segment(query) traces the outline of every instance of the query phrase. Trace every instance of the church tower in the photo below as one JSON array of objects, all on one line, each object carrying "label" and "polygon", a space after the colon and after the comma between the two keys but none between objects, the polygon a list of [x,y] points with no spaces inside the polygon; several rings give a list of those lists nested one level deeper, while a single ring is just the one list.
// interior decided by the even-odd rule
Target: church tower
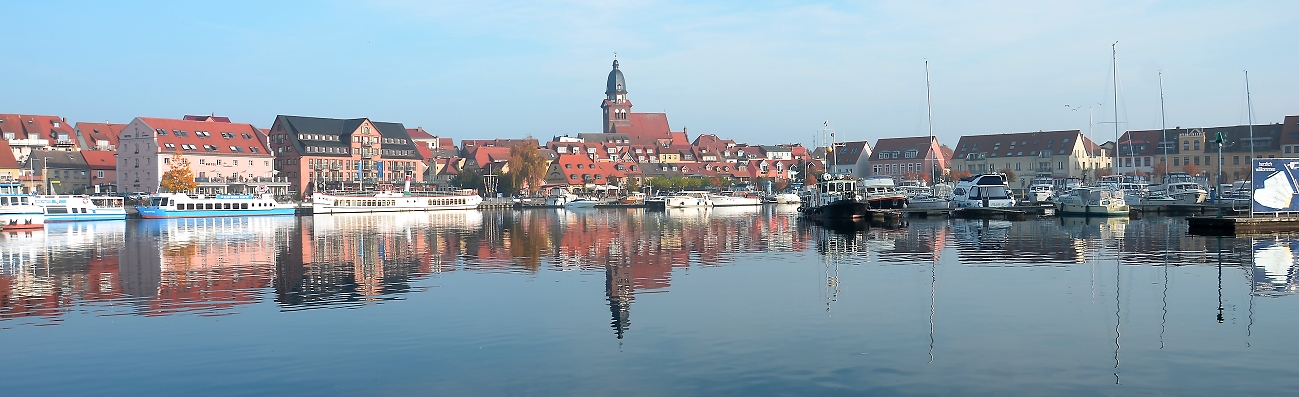
[{"label": "church tower", "polygon": [[606,98],[601,105],[603,112],[603,133],[610,133],[615,132],[617,126],[630,126],[629,114],[632,104],[627,98],[627,93],[623,74],[619,69],[619,64],[616,58],[613,62],[612,69],[608,76],[605,94]]}]

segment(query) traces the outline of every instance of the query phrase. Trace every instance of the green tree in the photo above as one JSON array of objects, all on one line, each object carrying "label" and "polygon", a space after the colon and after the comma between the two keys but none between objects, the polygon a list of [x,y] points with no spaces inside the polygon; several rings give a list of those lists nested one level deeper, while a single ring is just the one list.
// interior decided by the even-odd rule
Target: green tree
[{"label": "green tree", "polygon": [[627,178],[623,188],[627,192],[633,192],[640,191],[641,187],[641,184],[639,180],[635,178]]},{"label": "green tree", "polygon": [[543,183],[547,169],[546,159],[541,154],[533,138],[529,136],[521,142],[511,147],[508,162],[509,170],[501,180],[509,179],[514,188],[525,190],[529,195],[541,187]]},{"label": "green tree", "polygon": [[170,159],[170,168],[161,176],[160,187],[167,192],[192,192],[198,185],[194,178],[189,162],[184,157],[181,151],[177,150]]},{"label": "green tree", "polygon": [[449,183],[453,186],[468,189],[475,189],[482,190],[484,187],[483,178],[474,168],[466,168],[461,170]]}]

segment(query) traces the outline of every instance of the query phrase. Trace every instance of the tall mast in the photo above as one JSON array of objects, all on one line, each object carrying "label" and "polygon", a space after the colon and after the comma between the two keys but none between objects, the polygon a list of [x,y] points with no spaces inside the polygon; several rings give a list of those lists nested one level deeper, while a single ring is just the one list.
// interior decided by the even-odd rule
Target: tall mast
[{"label": "tall mast", "polygon": [[1245,76],[1247,99],[1247,111],[1249,126],[1250,143],[1249,143],[1251,155],[1250,159],[1255,159],[1257,158],[1254,152],[1254,141],[1252,111],[1252,103],[1250,97],[1250,92],[1248,74],[1247,69],[1245,72]]},{"label": "tall mast", "polygon": [[1164,152],[1163,164],[1165,164],[1165,173],[1167,173],[1167,164],[1168,148],[1166,134],[1166,115],[1164,103],[1164,95],[1162,81],[1162,70],[1159,74],[1160,101],[1161,105],[1161,146],[1163,146]]},{"label": "tall mast", "polygon": [[925,60],[926,94],[928,110],[928,119],[929,139],[927,143],[928,146],[926,160],[926,166],[931,177],[930,183],[934,183],[936,182],[933,168],[932,159],[934,155],[933,151],[934,147],[932,105],[932,100],[930,92],[930,81],[929,76],[928,61]]},{"label": "tall mast", "polygon": [[1118,78],[1117,69],[1116,42],[1112,44],[1112,61],[1113,83],[1113,91],[1114,101],[1113,108],[1114,112],[1115,146],[1115,157],[1113,161],[1112,171],[1116,174],[1118,168],[1120,155],[1119,146],[1119,132],[1117,108],[1117,84]]}]

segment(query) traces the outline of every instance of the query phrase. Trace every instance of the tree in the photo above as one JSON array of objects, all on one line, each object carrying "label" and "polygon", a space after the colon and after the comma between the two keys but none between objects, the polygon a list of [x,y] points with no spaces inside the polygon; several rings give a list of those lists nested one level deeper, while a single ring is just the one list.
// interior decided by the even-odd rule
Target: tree
[{"label": "tree", "polygon": [[804,176],[804,182],[805,186],[813,186],[818,182],[817,177],[823,170],[814,163],[808,163],[805,167],[802,173]]},{"label": "tree", "polygon": [[638,179],[634,178],[627,178],[624,187],[625,191],[630,192],[635,192],[641,190],[641,185]]},{"label": "tree", "polygon": [[1161,178],[1167,174],[1169,170],[1167,162],[1161,162],[1154,165],[1153,169],[1153,173],[1156,178]]},{"label": "tree", "polygon": [[192,192],[198,185],[193,176],[188,160],[185,159],[181,151],[177,150],[170,159],[170,168],[161,176],[160,187],[167,192]]},{"label": "tree", "polygon": [[773,187],[776,191],[784,191],[788,186],[788,180],[784,179],[779,179],[774,182]]},{"label": "tree", "polygon": [[466,189],[476,189],[483,190],[484,185],[482,176],[473,168],[466,168],[459,171],[459,173],[450,181],[450,185]]},{"label": "tree", "polygon": [[533,193],[543,184],[547,169],[546,160],[539,151],[534,139],[529,136],[510,148],[509,158],[507,163],[509,170],[502,180],[510,179],[515,188],[522,188],[529,194]]},{"label": "tree", "polygon": [[1185,164],[1182,168],[1183,172],[1192,175],[1199,175],[1201,171],[1199,167],[1195,165],[1191,164]]},{"label": "tree", "polygon": [[965,178],[968,178],[972,176],[971,172],[967,170],[955,170],[957,171],[952,171],[951,176],[952,180],[957,180]]}]

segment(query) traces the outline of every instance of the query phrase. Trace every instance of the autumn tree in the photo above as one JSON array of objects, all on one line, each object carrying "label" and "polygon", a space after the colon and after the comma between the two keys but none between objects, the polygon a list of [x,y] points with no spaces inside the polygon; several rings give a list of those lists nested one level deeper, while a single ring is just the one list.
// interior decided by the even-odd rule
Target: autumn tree
[{"label": "autumn tree", "polygon": [[1201,171],[1199,167],[1195,165],[1191,164],[1186,164],[1182,166],[1182,171],[1188,174],[1193,175],[1199,175]]},{"label": "autumn tree", "polygon": [[951,176],[952,180],[957,180],[965,178],[968,178],[972,176],[971,172],[967,170],[955,170],[957,171],[952,171]]},{"label": "autumn tree", "polygon": [[1153,169],[1153,173],[1156,178],[1161,178],[1169,173],[1169,168],[1166,162],[1161,162],[1154,165]]},{"label": "autumn tree", "polygon": [[179,150],[174,153],[169,162],[171,167],[161,177],[160,185],[162,189],[168,192],[192,192],[198,185],[193,176],[188,160],[184,158],[183,154]]},{"label": "autumn tree", "polygon": [[534,139],[529,136],[510,148],[508,163],[509,170],[505,176],[516,187],[521,189],[530,195],[543,184],[547,168],[546,159],[541,154]]},{"label": "autumn tree", "polygon": [[774,182],[773,187],[776,191],[784,191],[788,186],[788,180],[784,179],[779,179]]}]

